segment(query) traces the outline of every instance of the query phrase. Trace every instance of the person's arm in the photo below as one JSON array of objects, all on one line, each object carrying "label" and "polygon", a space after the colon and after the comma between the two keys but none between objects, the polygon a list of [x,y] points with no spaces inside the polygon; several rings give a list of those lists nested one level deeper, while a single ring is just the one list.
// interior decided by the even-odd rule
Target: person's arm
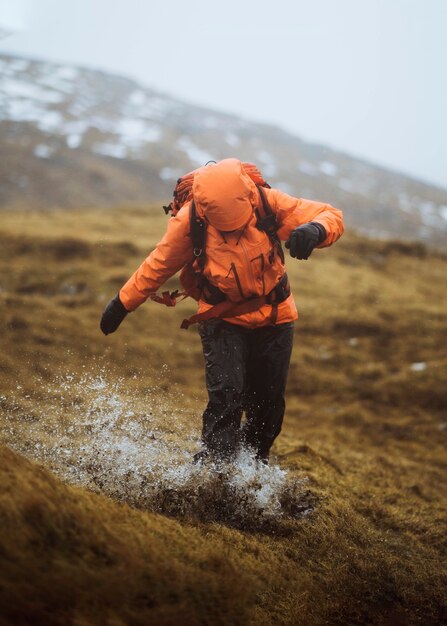
[{"label": "person's arm", "polygon": [[[279,227],[278,232],[278,237],[284,241],[289,240],[293,232],[298,228],[310,223],[317,224],[316,230],[320,233],[315,247],[323,248],[332,245],[343,234],[344,230],[343,215],[341,210],[335,208],[328,204],[300,198],[296,198],[289,195],[276,189],[266,189],[265,191],[271,207],[276,216]],[[320,228],[318,226],[322,227],[324,231]]]},{"label": "person's arm", "polygon": [[187,263],[193,260],[193,254],[191,238],[189,234],[190,229],[189,218],[189,202],[179,212],[176,216],[169,219],[167,231],[155,248],[119,291],[119,298],[127,311],[133,311],[146,300],[151,294],[156,292],[165,281],[176,273]]},{"label": "person's arm", "polygon": [[191,238],[189,234],[190,229],[189,220],[189,204],[183,207],[175,217],[170,218],[166,233],[154,249],[105,308],[101,319],[100,326],[103,333],[108,334],[114,332],[127,314],[146,301],[151,294],[156,292],[165,281],[176,273],[187,263],[193,260],[193,254]]}]

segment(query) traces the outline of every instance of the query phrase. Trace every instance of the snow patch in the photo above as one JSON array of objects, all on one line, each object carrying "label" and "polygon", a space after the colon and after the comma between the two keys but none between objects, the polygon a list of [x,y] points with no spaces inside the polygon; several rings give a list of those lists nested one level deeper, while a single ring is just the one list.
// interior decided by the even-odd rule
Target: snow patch
[{"label": "snow patch", "polygon": [[121,159],[126,158],[127,154],[127,148],[123,145],[112,143],[107,142],[103,143],[95,143],[93,146],[93,151],[97,153],[105,156],[109,156],[114,158]]},{"label": "snow patch", "polygon": [[276,160],[274,156],[270,152],[263,150],[257,153],[257,158],[262,164],[262,172],[265,177],[274,177],[278,175],[278,168]]},{"label": "snow patch", "polygon": [[88,124],[90,128],[95,128],[102,132],[107,133],[111,133],[115,132],[116,124],[116,120],[111,119],[105,116],[96,115],[88,118]]},{"label": "snow patch", "polygon": [[177,147],[181,150],[186,153],[189,159],[194,163],[200,165],[205,165],[208,161],[213,160],[213,156],[208,152],[200,148],[188,137],[183,136],[178,139],[177,143]]},{"label": "snow patch", "polygon": [[60,78],[66,81],[74,81],[78,78],[79,74],[78,68],[71,66],[59,66],[56,70],[56,75]]},{"label": "snow patch", "polygon": [[46,104],[39,101],[35,101],[23,98],[0,98],[0,102],[4,107],[4,119],[16,122],[35,122],[40,130],[47,132],[56,132],[63,122],[63,117],[60,112],[51,110],[46,108]]},{"label": "snow patch", "polygon": [[240,145],[240,138],[234,133],[229,132],[227,133],[226,133],[224,138],[226,143],[232,147],[236,147]]},{"label": "snow patch", "polygon": [[33,83],[21,81],[11,78],[3,78],[0,83],[0,87],[9,98],[21,98],[48,104],[54,104],[61,103],[64,99],[63,95],[51,89],[47,89]]},{"label": "snow patch", "polygon": [[88,120],[73,120],[66,122],[65,120],[62,129],[61,127],[61,132],[68,135],[73,134],[78,134],[82,135],[89,128],[89,124]]},{"label": "snow patch", "polygon": [[439,226],[440,218],[436,211],[436,208],[434,203],[430,201],[423,201],[419,206],[419,210],[421,219],[425,225],[434,227]]},{"label": "snow patch", "polygon": [[340,178],[338,182],[338,187],[343,190],[349,192],[353,192],[354,190],[354,186],[351,180],[350,180],[346,178]]},{"label": "snow patch", "polygon": [[53,148],[45,144],[39,144],[35,146],[34,151],[34,155],[39,158],[43,158],[46,159],[50,157],[53,153],[54,152]]},{"label": "snow patch", "polygon": [[34,121],[38,119],[40,115],[44,110],[42,107],[37,105],[30,101],[26,100],[14,99],[8,100],[5,98],[1,98],[0,102],[4,107],[4,112],[3,114],[5,119],[18,122],[27,121]]},{"label": "snow patch", "polygon": [[113,127],[113,132],[120,135],[120,141],[128,147],[131,148],[137,148],[148,142],[156,142],[160,140],[161,136],[161,130],[157,125],[149,124],[143,120],[135,118],[124,118],[117,121],[110,129],[110,132]]},{"label": "snow patch", "polygon": [[219,120],[214,116],[208,116],[203,120],[203,124],[205,128],[209,129],[213,129],[218,127],[219,125]]},{"label": "snow patch", "polygon": [[285,193],[292,196],[294,195],[295,191],[292,185],[284,181],[278,181],[280,182],[275,182],[275,187],[279,189]]},{"label": "snow patch", "polygon": [[3,75],[7,75],[9,72],[9,64],[6,60],[0,59],[0,73]]},{"label": "snow patch", "polygon": [[147,98],[146,94],[141,90],[134,90],[129,96],[129,101],[132,105],[139,106],[143,105],[146,102]]},{"label": "snow patch", "polygon": [[298,165],[298,170],[305,174],[309,176],[317,176],[318,172],[317,168],[312,164],[309,162],[305,161],[301,161]]},{"label": "snow patch", "polygon": [[403,211],[408,213],[412,213],[413,209],[413,204],[412,200],[409,196],[405,191],[403,191],[398,193],[398,198],[399,208]]},{"label": "snow patch", "polygon": [[181,105],[160,96],[152,96],[147,99],[142,112],[145,118],[164,121],[167,115],[172,114],[175,110],[184,108]]},{"label": "snow patch", "polygon": [[43,111],[39,117],[37,121],[37,125],[39,129],[45,132],[51,133],[59,131],[63,124],[64,120],[62,114],[57,111],[53,111]]},{"label": "snow patch", "polygon": [[176,181],[182,174],[182,173],[179,169],[173,168],[167,166],[167,167],[162,168],[159,173],[160,178],[165,181]]},{"label": "snow patch", "polygon": [[79,146],[82,142],[82,134],[78,134],[72,133],[74,134],[69,134],[66,139],[66,143],[69,148],[74,149],[78,148]]},{"label": "snow patch", "polygon": [[415,362],[411,364],[410,369],[414,372],[421,372],[426,370],[427,366],[426,362]]},{"label": "snow patch", "polygon": [[27,70],[29,66],[29,62],[23,59],[14,59],[8,63],[9,66],[13,72],[22,72]]},{"label": "snow patch", "polygon": [[327,161],[323,161],[319,163],[319,168],[322,173],[328,176],[335,177],[338,173],[338,168],[334,163]]}]

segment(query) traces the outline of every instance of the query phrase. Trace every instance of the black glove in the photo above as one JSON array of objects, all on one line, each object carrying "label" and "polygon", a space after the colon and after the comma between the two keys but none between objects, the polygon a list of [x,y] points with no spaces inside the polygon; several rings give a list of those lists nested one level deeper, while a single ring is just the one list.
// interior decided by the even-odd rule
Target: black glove
[{"label": "black glove", "polygon": [[295,258],[306,261],[311,254],[315,246],[323,242],[327,236],[325,229],[321,224],[314,222],[310,222],[301,226],[300,226],[293,231],[285,244],[285,248],[290,249],[290,255]]},{"label": "black glove", "polygon": [[115,332],[122,321],[128,313],[124,306],[121,302],[118,293],[108,304],[104,310],[101,318],[100,325],[101,331],[106,335]]}]

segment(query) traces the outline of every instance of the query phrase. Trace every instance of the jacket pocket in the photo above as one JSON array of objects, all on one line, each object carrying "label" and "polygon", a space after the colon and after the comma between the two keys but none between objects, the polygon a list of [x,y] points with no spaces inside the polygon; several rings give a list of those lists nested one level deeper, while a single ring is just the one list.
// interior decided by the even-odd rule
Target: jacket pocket
[{"label": "jacket pocket", "polygon": [[240,296],[243,300],[246,297],[242,288],[241,280],[240,279],[236,266],[234,262],[232,262],[228,273],[226,278],[229,278],[230,274],[233,273],[234,278],[236,282],[237,288]]}]

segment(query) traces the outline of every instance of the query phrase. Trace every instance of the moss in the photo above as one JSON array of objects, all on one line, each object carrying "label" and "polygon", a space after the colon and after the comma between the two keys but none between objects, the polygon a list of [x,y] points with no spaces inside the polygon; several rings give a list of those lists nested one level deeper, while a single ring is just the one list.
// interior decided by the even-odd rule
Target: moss
[{"label": "moss", "polygon": [[[348,233],[334,248],[315,252],[307,264],[288,259],[289,272],[300,312],[288,389],[288,407],[283,430],[273,450],[292,479],[305,473],[318,506],[309,518],[289,520],[281,533],[195,519],[157,515],[58,481],[46,468],[33,464],[5,448],[1,450],[0,624],[162,624],[303,624],[432,624],[444,622],[447,608],[445,516],[446,484],[445,380],[447,360],[439,348],[445,344],[447,293],[439,289],[447,272],[447,258],[426,248],[391,242],[375,242]],[[191,447],[191,439],[181,439],[172,418],[182,406],[190,435],[200,432],[200,411],[206,400],[200,342],[194,331],[179,330],[180,321],[192,312],[195,304],[187,301],[172,311],[151,302],[127,317],[117,334],[104,338],[97,327],[103,306],[159,238],[167,221],[153,209],[115,210],[4,214],[0,252],[0,300],[2,364],[0,382],[1,438],[32,458],[35,442],[57,450],[59,432],[71,427],[74,413],[87,408],[80,392],[67,387],[61,400],[57,387],[64,375],[81,376],[87,369],[125,380],[130,397],[136,397],[158,427],[181,446]],[[148,406],[158,396],[163,410]],[[415,361],[427,364],[425,369],[410,367]],[[140,417],[142,428],[150,426]]]}]

